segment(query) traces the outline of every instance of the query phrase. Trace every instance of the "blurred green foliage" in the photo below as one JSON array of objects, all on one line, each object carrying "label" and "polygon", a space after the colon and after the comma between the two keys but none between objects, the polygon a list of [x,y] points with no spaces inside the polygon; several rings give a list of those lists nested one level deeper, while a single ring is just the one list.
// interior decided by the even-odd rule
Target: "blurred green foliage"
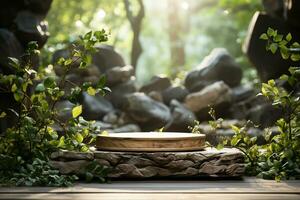
[{"label": "blurred green foliage", "polygon": [[[184,77],[184,71],[189,70],[196,67],[211,50],[216,47],[226,47],[230,52],[242,66],[244,70],[245,80],[243,81],[251,80],[256,77],[255,70],[249,67],[250,65],[246,58],[243,54],[241,48],[242,42],[246,35],[248,25],[254,12],[262,9],[261,0],[187,0],[177,1],[180,2],[178,15],[181,19],[179,23],[183,23],[183,30],[180,39],[184,41],[185,55],[185,65],[177,69],[171,65],[170,44],[168,32],[169,27],[168,20],[169,5],[175,1],[167,0],[160,1],[144,0],[146,11],[146,16],[143,22],[141,40],[144,51],[139,60],[137,70],[137,78],[140,83],[145,82],[150,79],[153,74],[163,74],[170,75],[173,71],[180,72],[179,77]],[[47,17],[49,25],[51,36],[46,47],[47,50],[52,51],[62,47],[63,42],[73,41],[76,36],[90,30],[94,30],[104,28],[110,32],[110,41],[108,44],[114,45],[123,56],[128,64],[129,62],[131,48],[132,32],[128,21],[126,17],[123,1],[117,0],[100,0],[96,1],[92,0],[77,0],[75,1],[54,1],[51,9]],[[133,10],[137,9],[138,5],[137,1],[131,0]]]}]

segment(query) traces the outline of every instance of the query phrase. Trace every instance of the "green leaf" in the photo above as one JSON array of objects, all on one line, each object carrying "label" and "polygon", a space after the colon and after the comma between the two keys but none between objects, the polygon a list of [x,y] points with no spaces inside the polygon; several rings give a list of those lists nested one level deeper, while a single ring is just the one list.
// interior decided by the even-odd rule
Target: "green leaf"
[{"label": "green leaf", "polygon": [[281,47],[280,50],[281,55],[283,59],[288,59],[290,55],[288,48],[284,46],[285,47]]},{"label": "green leaf", "polygon": [[92,173],[88,172],[86,172],[85,175],[86,181],[88,182],[92,181],[93,177],[94,177]]},{"label": "green leaf", "polygon": [[106,82],[106,76],[102,75],[99,80],[97,84],[97,88],[103,88]]},{"label": "green leaf", "polygon": [[92,36],[93,32],[92,34],[92,31],[89,31],[89,32],[85,34],[83,38],[86,40],[90,40]]},{"label": "green leaf", "polygon": [[292,37],[291,33],[288,33],[286,37],[286,39],[288,42],[292,40]]},{"label": "green leaf", "polygon": [[83,137],[80,133],[76,133],[75,138],[78,143],[82,143],[84,138]]},{"label": "green leaf", "polygon": [[7,114],[5,112],[1,112],[0,117],[0,118],[4,118]]},{"label": "green leaf", "polygon": [[60,59],[59,57],[59,61],[58,59],[57,64],[62,65],[64,64],[65,60],[62,56]]},{"label": "green leaf", "polygon": [[56,84],[54,77],[47,77],[44,81],[44,86],[47,88],[53,88],[57,85]]},{"label": "green leaf", "polygon": [[17,87],[16,84],[13,84],[11,88],[11,92],[13,92],[13,93],[17,91]]},{"label": "green leaf", "polygon": [[30,41],[27,46],[27,47],[29,50],[33,50],[38,49],[38,45],[37,41]]},{"label": "green leaf", "polygon": [[279,34],[275,36],[274,39],[275,42],[279,42],[282,41],[283,37],[283,35]]},{"label": "green leaf", "polygon": [[80,114],[81,116],[82,110],[82,105],[81,105],[74,107],[72,110],[72,114],[73,118],[75,118],[79,116]]},{"label": "green leaf", "polygon": [[35,91],[38,92],[44,92],[45,91],[45,87],[43,83],[40,83],[36,86]]},{"label": "green leaf", "polygon": [[270,37],[274,35],[275,32],[274,29],[273,29],[269,27],[267,31],[267,35]]},{"label": "green leaf", "polygon": [[112,92],[110,88],[106,87],[105,86],[102,90],[106,93]]},{"label": "green leaf", "polygon": [[84,61],[80,62],[79,70],[80,69],[85,69],[87,66],[87,62]]},{"label": "green leaf", "polygon": [[278,45],[276,43],[272,43],[269,48],[270,48],[271,52],[274,54],[275,54],[278,48]]},{"label": "green leaf", "polygon": [[66,66],[71,64],[72,63],[72,59],[68,59],[64,61],[64,65]]},{"label": "green leaf", "polygon": [[299,61],[300,59],[300,54],[292,54],[291,56],[291,60],[297,62],[295,61]]},{"label": "green leaf", "polygon": [[63,137],[60,137],[59,142],[57,146],[58,147],[64,147],[65,145],[65,136],[61,136]]},{"label": "green leaf", "polygon": [[264,34],[261,34],[260,39],[264,40],[268,40],[268,35],[266,33],[262,33]]},{"label": "green leaf", "polygon": [[17,58],[9,57],[8,56],[9,64],[10,65],[18,69],[19,69],[20,63],[18,59]]},{"label": "green leaf", "polygon": [[90,96],[95,96],[96,92],[96,91],[93,87],[89,86],[91,87],[88,87],[87,92]]},{"label": "green leaf", "polygon": [[238,126],[232,125],[231,124],[231,128],[235,133],[239,133],[240,132],[240,128],[236,127]]},{"label": "green leaf", "polygon": [[288,75],[284,74],[281,76],[280,75],[280,80],[288,81],[289,77]]}]

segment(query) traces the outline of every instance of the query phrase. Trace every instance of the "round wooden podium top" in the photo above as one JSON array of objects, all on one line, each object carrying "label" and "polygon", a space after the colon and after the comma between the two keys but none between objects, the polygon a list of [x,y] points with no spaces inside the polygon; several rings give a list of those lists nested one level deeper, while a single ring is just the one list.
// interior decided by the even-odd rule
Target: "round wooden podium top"
[{"label": "round wooden podium top", "polygon": [[96,142],[96,147],[101,150],[122,151],[151,151],[155,152],[160,151],[179,151],[200,150],[204,148],[205,142],[205,135],[203,134],[184,133],[170,132],[133,132],[131,133],[111,133],[103,135],[98,135]]}]

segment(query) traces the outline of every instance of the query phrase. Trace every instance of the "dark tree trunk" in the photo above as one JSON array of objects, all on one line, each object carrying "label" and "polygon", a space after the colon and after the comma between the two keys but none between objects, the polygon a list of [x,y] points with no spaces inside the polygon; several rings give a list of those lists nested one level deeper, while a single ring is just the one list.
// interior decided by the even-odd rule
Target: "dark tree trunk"
[{"label": "dark tree trunk", "polygon": [[134,68],[135,71],[137,66],[138,60],[142,52],[142,47],[139,38],[141,30],[142,22],[143,19],[145,15],[145,10],[144,5],[142,0],[138,0],[138,1],[140,8],[137,14],[137,15],[134,16],[131,7],[131,3],[128,1],[130,0],[124,0],[124,3],[127,17],[130,23],[133,33],[133,37],[131,53],[131,64]]}]

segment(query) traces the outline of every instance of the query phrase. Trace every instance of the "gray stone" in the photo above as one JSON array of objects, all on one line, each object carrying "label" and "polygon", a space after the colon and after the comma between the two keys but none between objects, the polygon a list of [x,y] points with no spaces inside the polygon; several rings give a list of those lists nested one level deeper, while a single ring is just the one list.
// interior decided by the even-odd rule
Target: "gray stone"
[{"label": "gray stone", "polygon": [[100,165],[104,166],[111,167],[110,162],[106,160],[102,159],[95,159],[96,162]]},{"label": "gray stone", "polygon": [[115,133],[119,133],[134,132],[140,132],[141,130],[141,129],[138,125],[134,124],[126,124],[128,125],[124,125],[113,129],[107,130],[108,132]]},{"label": "gray stone", "polygon": [[161,92],[166,89],[170,87],[171,85],[170,79],[166,77],[160,76],[153,76],[149,83],[141,87],[139,91],[142,92],[146,93],[150,93],[152,91],[156,91]]},{"label": "gray stone", "polygon": [[171,86],[163,91],[162,94],[163,100],[165,104],[169,105],[172,99],[177,100],[180,102],[182,102],[186,96],[187,96],[189,92],[188,91],[185,87],[181,86]]},{"label": "gray stone", "polygon": [[106,95],[106,98],[112,103],[115,108],[124,109],[125,109],[126,103],[126,96],[130,94],[134,93],[137,91],[137,87],[135,81],[135,79],[130,79],[130,80],[126,82],[119,85],[117,85],[113,87],[111,87],[112,92]]},{"label": "gray stone", "polygon": [[125,66],[125,62],[121,55],[115,50],[113,46],[107,45],[101,45],[97,47],[97,51],[92,55],[92,63],[96,65],[99,69],[100,71],[104,73],[107,70],[118,66],[122,67]]},{"label": "gray stone", "polygon": [[159,102],[163,103],[163,98],[161,93],[157,91],[152,91],[147,94],[147,95],[154,100]]},{"label": "gray stone", "polygon": [[166,165],[164,166],[170,169],[174,169],[179,170],[185,169],[189,167],[194,166],[194,162],[193,162],[189,160],[176,160],[172,161]]},{"label": "gray stone", "polygon": [[147,178],[157,176],[158,172],[158,168],[156,167],[150,166],[146,166],[148,167],[145,167],[138,170],[143,174],[143,177]]},{"label": "gray stone", "polygon": [[269,103],[265,103],[265,104],[258,105],[254,107],[253,107],[249,110],[248,110],[246,118],[250,120],[255,124],[260,126],[262,128],[270,127],[271,126],[281,117],[282,113],[282,112],[280,109],[276,108]]},{"label": "gray stone", "polygon": [[225,103],[231,103],[232,99],[232,94],[231,89],[222,81],[218,81],[220,82],[215,82],[215,83],[206,87],[200,91],[198,92],[192,93],[186,96],[184,103],[184,105],[192,111],[197,112],[198,112],[209,107],[210,106],[214,107],[220,104]]},{"label": "gray stone", "polygon": [[89,161],[85,160],[76,160],[74,161],[70,161],[66,162],[62,161],[49,161],[50,166],[54,168],[54,169],[58,169],[61,174],[84,174],[85,170],[89,163]]},{"label": "gray stone", "polygon": [[90,152],[83,153],[83,152],[64,151],[63,151],[56,151],[58,152],[53,152],[50,157],[53,160],[64,160],[62,161],[69,160],[93,160],[94,158],[94,154]]},{"label": "gray stone", "polygon": [[144,167],[151,166],[155,165],[155,163],[149,159],[136,156],[131,156],[131,158],[126,162],[129,164],[135,165],[136,166],[140,168]]},{"label": "gray stone", "polygon": [[171,116],[169,108],[163,104],[154,100],[147,96],[143,93],[135,93],[127,96],[127,99],[128,105],[126,109],[127,112],[132,118],[134,120],[140,125],[143,130],[153,131],[154,130],[162,127],[170,120]]},{"label": "gray stone", "polygon": [[97,127],[101,129],[102,130],[112,129],[113,127],[113,125],[111,124],[100,121],[94,121],[96,122],[92,124],[92,127]]},{"label": "gray stone", "polygon": [[172,100],[170,104],[171,114],[172,115],[171,119],[167,125],[166,124],[165,129],[166,131],[183,132],[189,131],[189,126],[193,126],[195,122],[196,118],[196,117],[193,112],[186,108],[186,107],[176,100]]},{"label": "gray stone", "polygon": [[98,151],[94,152],[94,157],[97,159],[103,159],[109,161],[109,163],[113,166],[114,166],[119,162],[120,158],[120,156],[119,155],[108,152],[96,152]]},{"label": "gray stone", "polygon": [[50,34],[49,35],[48,28],[48,22],[44,21],[42,16],[37,15],[29,11],[22,11],[17,14],[17,15],[14,21],[16,26],[16,36],[25,48],[30,41],[37,41],[40,49],[46,42]]},{"label": "gray stone", "polygon": [[229,54],[227,50],[223,48],[216,48],[212,50],[212,51],[201,63],[197,68],[197,70],[191,71],[187,76],[185,80],[185,84],[186,88],[190,91],[197,91],[196,88],[199,89],[199,85],[207,85],[208,82],[223,81],[230,87],[234,87],[239,85],[242,77],[242,71],[239,65],[235,61]]},{"label": "gray stone", "polygon": [[226,170],[226,166],[224,165],[218,165],[213,161],[209,161],[211,162],[206,162],[202,165],[201,166],[200,170],[199,168],[199,173],[201,173],[213,175],[224,173]]},{"label": "gray stone", "polygon": [[138,178],[142,178],[143,176],[143,175],[138,169],[138,168],[133,165],[129,164],[121,164],[117,165],[114,171],[109,174],[110,177],[123,177]]},{"label": "gray stone", "polygon": [[34,13],[37,13],[45,16],[49,10],[51,6],[52,0],[27,0],[25,4],[26,8],[30,10]]},{"label": "gray stone", "polygon": [[192,176],[190,177],[195,176],[198,174],[198,170],[197,169],[192,167],[189,167],[183,171],[177,172],[173,174],[176,176],[180,176],[178,177],[183,176]]},{"label": "gray stone", "polygon": [[121,66],[114,67],[107,70],[106,73],[107,82],[106,82],[108,86],[112,86],[118,84],[128,81],[130,78],[130,77],[134,75],[134,69],[132,66],[128,65],[127,66],[119,67]]},{"label": "gray stone", "polygon": [[113,124],[117,124],[118,122],[118,118],[119,118],[117,113],[114,111],[112,112],[110,112],[106,114],[103,118],[103,121],[107,123]]},{"label": "gray stone", "polygon": [[19,58],[22,54],[24,50],[23,49],[23,48],[13,33],[5,29],[0,29],[0,53],[1,51],[0,58],[0,73],[5,74],[13,73],[12,69],[11,68],[8,63],[8,57],[10,57]]},{"label": "gray stone", "polygon": [[235,102],[239,102],[243,100],[247,99],[252,96],[257,94],[259,92],[255,92],[254,88],[252,86],[248,85],[243,85],[233,88],[232,89],[233,101]]},{"label": "gray stone", "polygon": [[102,96],[100,95],[92,96],[84,92],[83,95],[83,112],[82,114],[85,119],[90,120],[101,120],[104,115],[110,112],[114,109],[111,103]]}]

